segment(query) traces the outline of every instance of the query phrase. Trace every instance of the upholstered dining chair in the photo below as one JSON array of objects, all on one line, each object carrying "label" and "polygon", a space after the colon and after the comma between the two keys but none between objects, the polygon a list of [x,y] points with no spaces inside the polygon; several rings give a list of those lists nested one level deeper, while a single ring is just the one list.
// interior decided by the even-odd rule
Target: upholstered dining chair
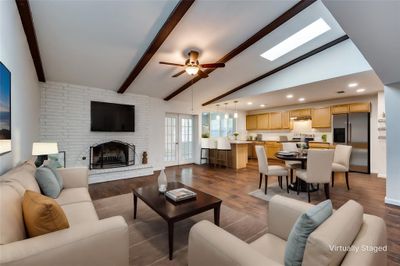
[{"label": "upholstered dining chair", "polygon": [[309,149],[307,157],[307,169],[302,169],[296,170],[297,194],[299,194],[300,179],[307,183],[308,202],[310,202],[310,187],[312,183],[324,184],[324,187],[326,198],[329,199],[329,186],[332,168],[332,164],[334,157],[334,150],[324,149]]},{"label": "upholstered dining chair", "polygon": [[[296,169],[301,169],[302,164],[301,163],[300,161],[285,161],[285,165],[290,169],[290,180],[292,184],[293,182],[293,171]],[[298,152],[297,144],[294,142],[284,142],[283,144],[282,142],[282,147],[283,151],[296,152]]]},{"label": "upholstered dining chair", "polygon": [[335,173],[344,173],[347,187],[348,191],[350,189],[349,184],[349,175],[350,159],[352,150],[352,146],[344,145],[336,145],[334,155],[334,160],[332,164],[332,188],[334,185]]},{"label": "upholstered dining chair", "polygon": [[289,183],[288,182],[288,170],[286,167],[278,165],[273,165],[269,166],[264,146],[260,145],[256,145],[255,148],[258,161],[258,166],[260,175],[259,188],[261,188],[262,181],[262,177],[265,176],[265,194],[267,194],[268,178],[270,176],[277,176],[280,187],[282,188],[282,176],[286,176],[287,192],[289,192],[288,187]]}]

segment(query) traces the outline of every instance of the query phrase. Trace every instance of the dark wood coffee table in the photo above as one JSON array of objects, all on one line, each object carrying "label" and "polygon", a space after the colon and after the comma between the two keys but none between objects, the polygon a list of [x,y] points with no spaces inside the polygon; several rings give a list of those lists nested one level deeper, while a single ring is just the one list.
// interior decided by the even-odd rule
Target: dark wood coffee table
[{"label": "dark wood coffee table", "polygon": [[175,202],[165,197],[165,195],[159,192],[157,184],[145,186],[133,189],[134,219],[136,219],[137,213],[137,199],[139,198],[163,218],[167,222],[168,226],[169,248],[169,259],[172,260],[173,254],[173,244],[174,224],[177,222],[208,210],[214,209],[214,223],[219,226],[220,214],[220,208],[222,200],[201,191],[192,188],[178,182],[169,182],[166,190],[170,190],[178,188],[186,188],[197,193],[197,197],[193,199],[189,199],[181,202]]}]

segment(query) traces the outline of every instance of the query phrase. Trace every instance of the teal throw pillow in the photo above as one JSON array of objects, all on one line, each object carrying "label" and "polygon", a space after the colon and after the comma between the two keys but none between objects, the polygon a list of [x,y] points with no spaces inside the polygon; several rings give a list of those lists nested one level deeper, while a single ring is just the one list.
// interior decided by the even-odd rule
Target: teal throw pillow
[{"label": "teal throw pillow", "polygon": [[49,168],[52,171],[58,182],[60,187],[60,190],[64,189],[63,188],[63,180],[61,176],[55,167],[54,167],[50,164],[43,167]]},{"label": "teal throw pillow", "polygon": [[285,254],[284,258],[285,262],[285,266],[301,266],[308,237],[311,233],[329,217],[332,215],[333,210],[331,200],[327,200],[322,202],[317,205],[312,207],[299,217],[295,223],[288,237],[288,240],[286,244]]},{"label": "teal throw pillow", "polygon": [[49,168],[45,167],[40,167],[36,170],[35,177],[43,194],[52,198],[57,198],[61,191],[60,185],[56,178],[54,174]]}]

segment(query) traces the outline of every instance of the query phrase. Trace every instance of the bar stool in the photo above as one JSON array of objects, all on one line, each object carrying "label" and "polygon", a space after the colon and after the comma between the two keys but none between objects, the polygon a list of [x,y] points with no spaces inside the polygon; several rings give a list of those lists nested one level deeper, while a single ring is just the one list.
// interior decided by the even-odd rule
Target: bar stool
[{"label": "bar stool", "polygon": [[217,164],[221,165],[220,163],[226,167],[228,167],[229,157],[229,153],[231,150],[231,146],[230,141],[226,138],[218,138],[217,141]]},{"label": "bar stool", "polygon": [[[200,164],[202,164],[202,161],[205,160],[206,160],[206,163],[209,164],[209,159],[210,153],[209,144],[210,140],[207,138],[202,138],[201,141],[200,161]],[[204,156],[204,152],[205,150],[205,154]]]}]

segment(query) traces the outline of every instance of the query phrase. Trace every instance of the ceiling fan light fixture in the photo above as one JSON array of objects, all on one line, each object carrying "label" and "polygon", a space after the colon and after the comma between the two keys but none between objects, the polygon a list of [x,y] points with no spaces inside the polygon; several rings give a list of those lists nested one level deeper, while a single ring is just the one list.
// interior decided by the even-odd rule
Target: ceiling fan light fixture
[{"label": "ceiling fan light fixture", "polygon": [[197,66],[187,66],[185,69],[185,70],[189,75],[193,75],[192,76],[197,74],[199,70],[199,67]]}]

